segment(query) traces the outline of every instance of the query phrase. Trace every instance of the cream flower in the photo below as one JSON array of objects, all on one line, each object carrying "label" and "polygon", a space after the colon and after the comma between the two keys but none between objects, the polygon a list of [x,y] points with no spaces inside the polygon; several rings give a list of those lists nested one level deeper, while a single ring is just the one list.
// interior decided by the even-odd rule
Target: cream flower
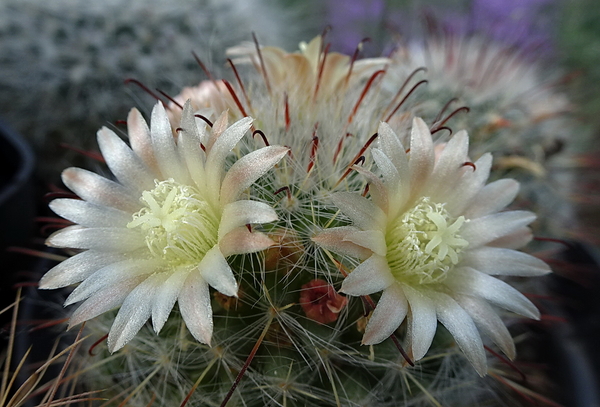
[{"label": "cream flower", "polygon": [[211,135],[204,134],[204,122],[194,118],[189,102],[184,108],[180,130],[175,138],[163,106],[159,102],[153,110],[150,130],[138,110],[133,109],[128,116],[128,130],[131,148],[109,129],[103,128],[98,133],[99,146],[108,166],[116,178],[116,182],[79,168],[69,168],[63,172],[63,182],[83,200],[57,199],[50,204],[53,211],[76,224],[54,234],[46,241],[49,246],[85,250],[53,268],[41,280],[40,289],[52,289],[80,283],[67,299],[65,305],[83,301],[70,318],[71,326],[93,318],[116,307],[121,306],[107,338],[111,353],[119,349],[132,339],[149,317],[157,334],[162,329],[176,301],[189,331],[200,342],[210,344],[213,326],[209,286],[228,296],[236,296],[238,289],[235,277],[226,259],[228,255],[256,252],[271,246],[273,242],[265,235],[247,228],[247,224],[258,224],[278,220],[275,211],[265,203],[238,199],[239,195],[277,163],[287,152],[286,148],[273,146],[260,149],[240,158],[225,172],[226,157],[251,126],[252,118],[244,118],[228,127],[226,112],[213,124]]},{"label": "cream flower", "polygon": [[377,344],[391,335],[406,320],[408,349],[415,360],[421,359],[430,347],[439,321],[445,326],[479,374],[486,374],[486,359],[479,331],[493,340],[508,357],[513,358],[515,354],[514,344],[508,331],[491,304],[530,318],[539,319],[539,313],[535,306],[519,292],[494,276],[535,276],[549,273],[549,267],[539,259],[515,250],[530,241],[531,233],[527,225],[535,219],[535,215],[525,211],[501,211],[515,198],[519,185],[512,179],[502,179],[486,185],[492,161],[491,155],[487,153],[471,166],[467,157],[468,138],[463,130],[452,137],[436,159],[430,130],[421,119],[414,119],[409,150],[405,150],[396,135],[386,123],[381,123],[379,130],[379,146],[371,151],[383,180],[361,167],[354,167],[369,179],[372,201],[358,194],[344,192],[333,194],[333,203],[352,221],[354,225],[327,229],[312,239],[325,249],[364,260],[343,281],[341,292],[355,296],[367,295],[383,291],[367,326],[363,339],[363,344]]}]

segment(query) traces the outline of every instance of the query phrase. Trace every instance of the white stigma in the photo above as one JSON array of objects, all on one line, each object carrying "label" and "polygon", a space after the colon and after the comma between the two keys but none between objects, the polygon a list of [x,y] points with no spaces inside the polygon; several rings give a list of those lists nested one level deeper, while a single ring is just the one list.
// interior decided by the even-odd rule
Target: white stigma
[{"label": "white stigma", "polygon": [[410,283],[425,284],[438,283],[444,281],[451,267],[459,262],[460,253],[468,246],[468,242],[460,237],[459,233],[462,226],[466,221],[463,215],[453,220],[442,204],[431,203],[429,197],[423,197],[416,206],[398,217],[389,227],[386,235],[387,249],[387,260],[392,273],[397,280]]},{"label": "white stigma", "polygon": [[172,179],[164,181],[155,180],[155,188],[149,191],[144,191],[140,199],[144,206],[141,210],[134,214],[132,221],[127,224],[129,229],[139,228],[144,235],[148,248],[153,255],[162,259],[173,265],[196,265],[217,242],[219,220],[207,202],[202,199],[199,193],[195,188],[177,183]]}]

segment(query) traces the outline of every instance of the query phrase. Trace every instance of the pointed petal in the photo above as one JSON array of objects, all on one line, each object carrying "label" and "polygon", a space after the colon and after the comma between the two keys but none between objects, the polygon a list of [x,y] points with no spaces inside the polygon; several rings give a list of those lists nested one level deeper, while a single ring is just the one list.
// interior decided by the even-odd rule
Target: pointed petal
[{"label": "pointed petal", "polygon": [[126,144],[122,139],[117,136],[114,132],[105,127],[97,132],[97,140],[101,151],[109,168],[121,184],[140,194],[142,191],[153,189],[154,185],[154,176],[147,167]]},{"label": "pointed petal", "polygon": [[465,267],[452,270],[452,276],[447,279],[445,283],[448,287],[458,293],[467,295],[480,297],[498,306],[521,315],[534,319],[539,320],[540,314],[536,307],[521,293],[506,283],[498,279],[470,268]]},{"label": "pointed petal", "polygon": [[189,274],[189,270],[184,268],[182,269],[176,270],[169,275],[168,273],[164,273],[164,281],[160,283],[159,287],[156,293],[156,297],[152,306],[152,312],[151,312],[154,331],[159,333],[167,320],[170,313],[180,293],[184,283]]},{"label": "pointed petal", "polygon": [[62,174],[63,183],[72,191],[84,200],[95,204],[108,206],[132,213],[137,212],[140,208],[139,197],[123,186],[92,172],[78,168],[71,167],[64,170]]},{"label": "pointed petal", "polygon": [[408,157],[406,153],[406,149],[402,144],[398,137],[387,123],[381,122],[378,129],[378,144],[380,149],[391,161],[395,167],[401,179],[408,178],[409,173],[410,173],[408,161]]},{"label": "pointed petal", "polygon": [[437,327],[437,320],[436,313],[433,301],[421,292],[407,285],[401,285],[408,302],[410,311],[407,329],[407,337],[412,350],[412,356],[415,361],[422,359],[429,349],[433,340]]},{"label": "pointed petal", "polygon": [[546,263],[539,259],[528,254],[514,250],[502,248],[490,247],[482,247],[478,249],[467,251],[464,255],[460,265],[467,266],[487,274],[494,275],[534,276],[544,275],[551,272],[550,268]]},{"label": "pointed petal", "polygon": [[387,247],[384,234],[378,230],[370,230],[366,231],[358,231],[346,234],[345,240],[356,244],[360,246],[368,249],[372,251],[377,255],[385,257],[387,253]]},{"label": "pointed petal", "polygon": [[172,178],[178,182],[188,184],[188,173],[178,152],[171,126],[164,107],[160,101],[153,107],[151,118],[151,133],[153,149],[161,174],[164,179]]},{"label": "pointed petal", "polygon": [[278,217],[274,209],[270,206],[262,202],[246,200],[238,200],[224,206],[218,233],[219,240],[232,230],[247,224],[259,224],[277,221]]},{"label": "pointed petal", "polygon": [[529,227],[524,227],[512,233],[499,238],[492,241],[487,244],[489,246],[505,248],[510,249],[519,249],[523,247],[529,243],[533,238],[533,233]]},{"label": "pointed petal", "polygon": [[477,327],[482,333],[490,338],[510,359],[514,359],[516,354],[514,342],[508,330],[501,319],[491,306],[485,301],[471,296],[457,295],[454,298],[464,310],[468,313],[475,323]]},{"label": "pointed petal", "polygon": [[219,247],[222,254],[226,257],[236,254],[241,254],[254,253],[269,248],[276,243],[263,233],[256,231],[250,232],[245,226],[233,230],[226,234],[219,242]]},{"label": "pointed petal", "polygon": [[361,230],[357,228],[349,226],[339,227],[327,229],[310,239],[314,242],[325,249],[341,255],[346,255],[360,259],[366,259],[372,255],[372,251],[347,240],[346,241],[347,236]]},{"label": "pointed petal", "polygon": [[424,186],[432,171],[434,166],[434,154],[432,138],[428,127],[423,120],[419,118],[414,118],[411,133],[411,139],[409,159],[409,166],[411,177],[411,186],[414,192],[414,188],[418,188]]},{"label": "pointed petal", "polygon": [[178,144],[179,154],[184,160],[191,178],[201,191],[206,189],[206,181],[204,165],[205,159],[205,154],[201,147],[201,140],[199,130],[196,124],[192,107],[188,101],[185,105],[182,113],[181,126],[181,130],[179,134]]},{"label": "pointed petal", "polygon": [[56,199],[49,203],[50,209],[58,215],[82,226],[94,228],[97,227],[125,227],[127,223],[131,221],[132,215],[126,212],[110,207],[91,203],[86,201],[75,199]]},{"label": "pointed petal", "polygon": [[149,318],[151,314],[152,307],[156,293],[162,280],[162,276],[158,274],[149,277],[141,283],[127,296],[122,305],[109,332],[107,343],[109,351],[112,353],[120,349],[132,339]]},{"label": "pointed petal", "polygon": [[159,171],[154,154],[150,132],[147,124],[141,114],[137,109],[134,108],[130,110],[127,119],[128,134],[132,150],[145,163],[147,167],[153,171],[153,175],[156,177]]},{"label": "pointed petal", "polygon": [[73,313],[69,321],[69,329],[78,324],[96,317],[121,305],[131,291],[146,279],[146,276],[138,276],[133,278],[122,281],[118,284],[113,285],[91,296],[80,305]]},{"label": "pointed petal", "polygon": [[386,258],[375,254],[359,265],[344,279],[340,292],[350,295],[357,296],[372,294],[383,290],[396,282],[390,271]]},{"label": "pointed petal", "polygon": [[512,179],[501,179],[484,186],[474,198],[472,203],[464,212],[464,217],[471,219],[484,216],[501,211],[513,202],[519,190],[519,183]]},{"label": "pointed petal", "polygon": [[462,214],[471,203],[476,195],[482,190],[489,177],[492,161],[492,155],[487,153],[474,163],[476,169],[471,170],[471,167],[466,167],[462,177],[456,187],[447,194],[446,199],[446,208],[450,213],[455,215]]},{"label": "pointed petal", "polygon": [[78,283],[89,277],[96,271],[112,263],[124,260],[124,256],[113,253],[106,253],[89,250],[73,256],[65,260],[48,271],[42,278],[39,283],[39,289],[55,289]]},{"label": "pointed petal", "polygon": [[438,293],[432,294],[435,305],[438,320],[442,323],[454,338],[457,344],[478,373],[482,377],[487,374],[487,363],[484,348],[478,331],[473,321],[467,312],[458,305],[452,298],[445,294],[437,292]]},{"label": "pointed petal", "polygon": [[238,159],[227,172],[223,180],[221,188],[221,204],[224,205],[233,201],[245,190],[253,184],[256,180],[262,176],[276,164],[288,153],[289,149],[285,147],[273,146],[268,146],[252,152]]},{"label": "pointed petal", "polygon": [[[252,118],[246,117],[233,124],[224,131],[216,140],[209,150],[207,146],[207,154],[205,167],[207,180],[207,186],[209,191],[221,191],[221,186],[222,176],[225,169],[225,160],[228,154],[241,139],[251,127],[252,123]],[[233,186],[230,186],[226,193],[229,193]]]},{"label": "pointed petal", "polygon": [[100,292],[114,285],[118,285],[123,281],[139,276],[151,274],[155,271],[156,263],[150,260],[130,259],[107,265],[96,272],[86,279],[77,287],[73,291],[66,300],[64,305],[66,306],[86,299],[97,292]]},{"label": "pointed petal", "polygon": [[485,216],[477,219],[472,219],[464,224],[460,234],[462,238],[469,242],[469,249],[473,249],[482,246],[495,240],[518,231],[535,220],[536,216],[532,213],[527,211],[508,211]]},{"label": "pointed petal", "polygon": [[236,280],[230,267],[217,245],[207,252],[201,261],[198,267],[203,279],[212,287],[218,291],[228,296],[237,296],[238,288]]},{"label": "pointed petal", "polygon": [[386,217],[383,211],[371,201],[358,194],[346,192],[340,192],[332,195],[333,204],[341,210],[344,214],[350,218],[355,226],[363,230],[383,230]]},{"label": "pointed petal", "polygon": [[46,244],[51,247],[65,247],[79,249],[94,249],[100,251],[129,252],[144,246],[145,242],[138,232],[124,228],[84,228],[77,226],[70,226],[54,233],[47,239]]},{"label": "pointed petal", "polygon": [[370,171],[365,169],[360,166],[355,165],[350,168],[361,174],[366,177],[370,187],[369,191],[372,200],[383,212],[388,213],[389,205],[388,189],[383,183],[381,179],[376,175]]},{"label": "pointed petal", "polygon": [[366,327],[364,336],[362,340],[362,344],[367,345],[377,344],[383,341],[393,334],[406,317],[408,309],[408,304],[402,288],[397,284],[393,284],[384,290],[370,319]]},{"label": "pointed petal", "polygon": [[462,165],[467,161],[468,145],[468,137],[466,131],[460,131],[451,138],[444,147],[439,157],[436,161],[433,171],[429,179],[428,184],[423,192],[423,195],[432,197],[436,192],[439,196],[443,196],[441,190],[445,192],[451,190],[457,184],[460,179]]},{"label": "pointed petal", "polygon": [[193,337],[200,342],[209,345],[211,340],[213,329],[213,320],[208,285],[202,277],[200,271],[193,271],[186,280],[180,293],[178,302],[181,315]]}]

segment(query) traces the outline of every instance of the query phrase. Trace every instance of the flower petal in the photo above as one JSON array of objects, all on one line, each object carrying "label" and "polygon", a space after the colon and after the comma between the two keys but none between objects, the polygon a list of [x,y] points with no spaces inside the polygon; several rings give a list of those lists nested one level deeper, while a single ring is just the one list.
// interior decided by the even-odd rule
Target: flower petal
[{"label": "flower petal", "polygon": [[146,166],[125,143],[122,139],[117,136],[114,132],[105,127],[97,132],[97,140],[103,156],[110,170],[120,182],[131,190],[139,193],[154,188],[154,176]]},{"label": "flower petal", "polygon": [[200,190],[206,190],[206,181],[204,164],[205,160],[205,154],[201,147],[201,136],[193,114],[193,110],[188,100],[184,106],[181,122],[181,130],[179,134],[178,147],[180,156],[184,159],[190,176]]},{"label": "flower petal", "polygon": [[228,232],[219,242],[219,247],[222,254],[226,257],[236,254],[241,254],[254,253],[268,248],[274,245],[276,243],[263,233],[256,231],[251,232],[245,227],[241,227]]},{"label": "flower petal", "polygon": [[92,172],[78,168],[71,167],[64,170],[62,174],[63,183],[72,191],[80,197],[85,200],[95,204],[108,206],[132,213],[137,212],[140,208],[139,197],[133,195],[132,191],[119,184]]},{"label": "flower petal", "polygon": [[[246,117],[236,122],[230,126],[215,140],[213,145],[209,147],[207,145],[206,165],[205,165],[207,181],[207,187],[209,191],[221,191],[222,175],[225,169],[225,160],[228,154],[241,139],[251,127],[253,119]],[[230,194],[230,189],[226,191]],[[228,188],[233,188],[233,185]]]},{"label": "flower petal", "polygon": [[346,192],[340,192],[332,195],[332,199],[335,206],[339,208],[344,214],[350,218],[355,226],[363,230],[372,230],[376,229],[383,230],[386,218],[384,212],[376,205],[371,201],[364,197],[358,194]]},{"label": "flower petal", "polygon": [[132,218],[131,214],[108,206],[94,204],[86,201],[75,199],[56,199],[49,203],[50,209],[58,215],[79,225],[92,228],[99,227],[124,227]]},{"label": "flower petal", "polygon": [[245,190],[253,184],[256,180],[262,176],[276,164],[288,153],[289,149],[285,147],[273,146],[268,146],[252,152],[242,157],[233,164],[224,177],[221,188],[221,204],[224,205],[233,201]]},{"label": "flower petal", "polygon": [[124,228],[84,228],[76,225],[67,227],[54,233],[47,239],[46,244],[52,247],[65,247],[79,249],[93,249],[101,251],[129,252],[144,246],[145,242],[138,232]]},{"label": "flower petal", "polygon": [[153,149],[162,177],[166,179],[172,178],[178,182],[186,184],[189,183],[188,171],[184,168],[183,161],[179,155],[170,123],[165,110],[161,102],[159,102],[153,107],[151,118],[151,133]]},{"label": "flower petal", "polygon": [[385,257],[374,254],[355,268],[343,281],[340,292],[355,296],[367,295],[381,291],[387,288],[395,282],[395,280],[390,271]]},{"label": "flower petal", "polygon": [[454,300],[449,296],[440,292],[432,293],[436,310],[437,318],[446,328],[454,338],[457,344],[478,373],[482,377],[486,375],[487,371],[487,363],[484,348],[478,331],[473,321],[467,312]]},{"label": "flower petal", "polygon": [[181,315],[193,337],[200,342],[205,344],[210,345],[213,329],[212,309],[211,307],[209,290],[208,285],[202,277],[200,271],[193,271],[186,280],[180,293],[178,301]]},{"label": "flower petal", "polygon": [[246,200],[240,200],[229,203],[223,208],[223,212],[221,216],[221,222],[219,226],[218,235],[220,239],[234,229],[247,224],[259,224],[277,221],[278,217],[274,209],[270,206],[261,202]]},{"label": "flower petal", "polygon": [[220,292],[228,296],[237,296],[238,286],[232,271],[230,267],[218,246],[215,246],[206,253],[198,266],[203,279],[211,286]]},{"label": "flower petal", "polygon": [[487,244],[489,246],[505,248],[510,249],[519,249],[523,247],[529,243],[533,238],[533,234],[530,228],[526,226],[512,233],[496,239],[492,241]]},{"label": "flower petal", "polygon": [[469,248],[472,249],[482,246],[495,240],[518,231],[535,220],[536,216],[532,213],[527,211],[508,211],[494,214],[471,220],[463,225],[461,232],[461,237],[469,242]]},{"label": "flower petal", "polygon": [[160,286],[160,282],[164,280],[162,274],[157,274],[149,277],[141,283],[127,296],[122,305],[109,332],[107,343],[109,351],[112,353],[120,349],[131,340],[150,317],[156,293]]},{"label": "flower petal", "polygon": [[407,315],[408,307],[407,300],[401,287],[397,284],[393,284],[384,290],[368,323],[362,340],[362,344],[367,345],[377,344],[383,341],[393,334],[395,330],[399,327]]},{"label": "flower petal", "polygon": [[156,293],[155,299],[152,308],[152,320],[154,331],[159,333],[167,320],[170,313],[180,293],[186,279],[189,274],[189,270],[185,268],[173,271],[170,276],[168,273],[163,273],[165,278],[164,282],[161,283]]},{"label": "flower petal", "polygon": [[65,260],[48,271],[42,278],[39,283],[39,289],[55,289],[81,282],[98,270],[112,263],[124,260],[124,256],[117,253],[108,253],[89,250],[73,256]]},{"label": "flower petal", "polygon": [[[387,123],[381,122],[378,128],[378,141],[379,149],[390,159],[397,171],[401,180],[407,178],[410,172],[409,168],[408,159],[405,148],[395,133]],[[386,172],[389,176],[393,175],[393,172],[387,172],[391,170],[385,170],[385,165],[379,168],[384,172],[384,176],[388,179]],[[379,162],[376,161],[378,165],[379,167]]]},{"label": "flower petal", "polygon": [[458,215],[463,213],[471,203],[473,199],[483,188],[489,177],[492,161],[492,155],[487,153],[474,163],[475,168],[467,167],[456,187],[447,193],[445,197],[446,203],[446,209],[452,214]]},{"label": "flower petal", "polygon": [[536,276],[544,275],[551,272],[550,268],[546,263],[539,259],[528,254],[514,250],[502,248],[490,247],[482,247],[478,249],[467,251],[464,255],[460,265],[469,267],[490,275]]},{"label": "flower petal", "polygon": [[460,179],[461,169],[462,165],[467,161],[469,139],[465,131],[461,131],[451,137],[444,147],[438,159],[436,160],[435,165],[427,186],[423,192],[423,195],[432,197],[436,194],[442,196],[453,188]]},{"label": "flower petal", "polygon": [[88,298],[95,293],[102,291],[113,285],[118,284],[122,281],[142,275],[147,275],[153,273],[156,267],[156,262],[152,260],[130,259],[107,265],[96,272],[86,279],[77,287],[73,291],[65,301],[65,306],[81,301]]},{"label": "flower petal", "polygon": [[410,311],[407,328],[407,338],[410,345],[412,356],[415,361],[422,359],[429,349],[433,340],[437,327],[437,320],[436,313],[433,301],[421,292],[407,285],[401,285],[408,302]]},{"label": "flower petal", "polygon": [[387,253],[387,247],[384,234],[379,230],[369,230],[367,231],[358,231],[352,232],[347,234],[344,240],[354,243],[360,246],[368,249],[372,251],[377,255],[385,257]]},{"label": "flower petal", "polygon": [[69,321],[69,329],[78,324],[96,317],[121,305],[131,291],[146,279],[145,275],[123,280],[96,293],[91,296],[80,305],[73,313]]},{"label": "flower petal", "polygon": [[409,166],[411,177],[411,186],[414,192],[414,188],[424,186],[434,167],[434,152],[432,138],[428,127],[422,119],[414,117],[411,132],[411,136],[409,160]]},{"label": "flower petal", "polygon": [[147,167],[153,171],[155,178],[158,174],[158,168],[152,145],[150,131],[146,122],[139,111],[134,108],[130,110],[127,119],[127,124],[128,134],[132,150],[145,163]]},{"label": "flower petal", "polygon": [[464,310],[468,313],[475,323],[478,329],[492,340],[510,359],[514,359],[516,354],[514,342],[508,330],[502,320],[490,305],[485,301],[474,297],[461,295],[456,295],[454,298]]},{"label": "flower petal", "polygon": [[347,236],[361,230],[351,226],[346,226],[342,227],[337,227],[324,230],[320,233],[310,239],[323,248],[334,252],[341,255],[346,255],[360,259],[366,259],[372,255],[372,251],[347,240],[346,239]]},{"label": "flower petal", "polygon": [[521,315],[534,319],[539,320],[540,314],[536,307],[521,293],[506,283],[498,279],[465,266],[464,268],[457,268],[452,271],[452,276],[445,281],[445,285],[457,293],[480,297],[498,306]]},{"label": "flower petal", "polygon": [[472,219],[498,212],[513,202],[519,190],[519,183],[512,179],[500,179],[489,184],[483,187],[478,194],[474,197],[472,202],[469,207],[465,210],[464,215],[467,218]]}]

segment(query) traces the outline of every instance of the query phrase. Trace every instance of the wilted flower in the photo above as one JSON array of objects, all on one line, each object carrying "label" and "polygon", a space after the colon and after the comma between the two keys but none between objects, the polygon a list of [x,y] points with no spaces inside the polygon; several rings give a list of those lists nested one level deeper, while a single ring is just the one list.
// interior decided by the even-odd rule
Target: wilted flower
[{"label": "wilted flower", "polygon": [[265,147],[240,158],[225,172],[226,159],[229,153],[250,128],[253,119],[245,118],[229,126],[226,112],[214,124],[210,135],[205,134],[204,123],[198,125],[188,102],[184,108],[181,125],[175,138],[163,106],[159,102],[153,110],[150,130],[138,111],[133,108],[128,117],[128,130],[131,148],[109,129],[103,128],[98,133],[98,141],[103,155],[117,182],[79,168],[69,168],[63,172],[63,182],[83,200],[57,199],[50,204],[54,212],[77,224],[61,230],[49,237],[47,244],[54,247],[64,247],[85,250],[51,269],[41,280],[40,288],[49,289],[62,287],[81,282],[66,300],[66,305],[85,300],[71,316],[70,325],[88,320],[116,307],[121,307],[108,335],[108,344],[111,352],[124,346],[150,317],[157,333],[162,329],[176,301],[187,327],[195,338],[202,343],[210,343],[213,327],[209,285],[226,296],[236,296],[238,289],[235,277],[226,259],[230,255],[260,251],[272,245],[274,241],[245,225],[277,221],[276,212],[265,203],[238,199],[240,194],[278,162],[288,151],[283,147]]},{"label": "wilted flower", "polygon": [[303,310],[308,318],[317,322],[327,324],[337,320],[340,312],[347,305],[347,299],[336,292],[334,287],[323,280],[319,279],[315,279],[303,285],[301,290],[299,302]]},{"label": "wilted flower", "polygon": [[414,119],[409,150],[405,150],[397,136],[385,122],[379,126],[379,148],[372,150],[373,159],[383,176],[383,181],[372,173],[359,167],[353,167],[369,179],[372,200],[355,193],[341,192],[333,195],[333,203],[352,221],[353,225],[327,229],[312,239],[325,249],[364,260],[343,281],[341,292],[358,297],[383,291],[363,336],[363,344],[378,344],[391,335],[406,318],[409,349],[414,360],[420,360],[430,348],[439,321],[446,327],[480,375],[486,374],[486,358],[478,330],[490,337],[510,359],[515,353],[513,341],[504,324],[489,303],[531,318],[539,318],[539,311],[525,296],[493,275],[537,276],[549,272],[548,266],[539,259],[515,250],[530,241],[531,233],[527,225],[535,219],[535,215],[525,211],[499,212],[512,202],[518,190],[518,182],[506,178],[486,185],[492,160],[488,153],[472,164],[467,157],[468,138],[464,130],[453,136],[436,159],[430,131],[422,120]]}]

